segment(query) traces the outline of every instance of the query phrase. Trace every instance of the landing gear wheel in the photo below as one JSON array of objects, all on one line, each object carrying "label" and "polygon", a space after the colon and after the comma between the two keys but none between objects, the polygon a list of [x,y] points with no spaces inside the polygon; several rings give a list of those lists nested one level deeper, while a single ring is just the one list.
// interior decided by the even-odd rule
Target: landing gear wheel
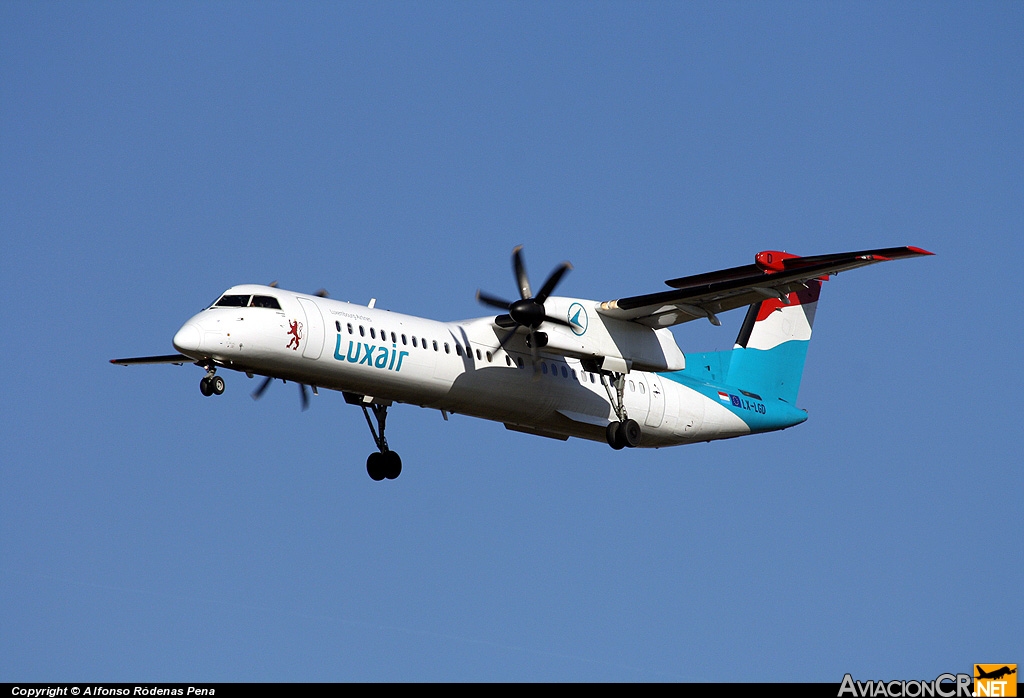
[{"label": "landing gear wheel", "polygon": [[214,376],[209,379],[209,385],[214,395],[220,395],[224,393],[225,389],[225,382],[221,376]]},{"label": "landing gear wheel", "polygon": [[371,479],[375,481],[380,481],[386,478],[386,469],[382,453],[378,452],[373,452],[368,456],[366,463],[367,472]]},{"label": "landing gear wheel", "polygon": [[202,395],[208,397],[213,394],[213,387],[209,378],[205,377],[200,381],[200,391]]},{"label": "landing gear wheel", "polygon": [[628,419],[622,422],[618,430],[625,445],[631,448],[636,447],[641,443],[642,431],[638,423],[632,419]]},{"label": "landing gear wheel", "polygon": [[396,479],[402,471],[402,462],[398,454],[389,449],[384,433],[388,407],[391,403],[373,403],[369,405],[377,421],[377,429],[375,429],[370,417],[368,406],[364,403],[359,403],[361,407],[378,450],[370,455],[367,459],[367,472],[373,480],[378,481],[385,479]]},{"label": "landing gear wheel", "polygon": [[402,466],[401,459],[397,453],[392,451],[388,451],[382,454],[385,477],[391,480],[395,479],[401,474]]},{"label": "landing gear wheel", "polygon": [[606,429],[606,439],[610,446],[615,450],[620,450],[627,445],[621,429],[620,430],[621,423],[616,421],[609,424]]}]

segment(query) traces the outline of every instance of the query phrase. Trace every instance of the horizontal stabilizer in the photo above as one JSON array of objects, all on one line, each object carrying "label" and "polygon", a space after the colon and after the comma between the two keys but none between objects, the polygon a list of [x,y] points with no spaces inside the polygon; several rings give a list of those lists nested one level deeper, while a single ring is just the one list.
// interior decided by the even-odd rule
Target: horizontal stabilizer
[{"label": "horizontal stabilizer", "polygon": [[908,246],[804,257],[772,251],[758,253],[753,264],[665,281],[673,290],[606,301],[600,305],[598,312],[609,317],[637,322],[652,327],[664,327],[703,318],[716,319],[716,314],[760,302],[770,295],[781,298],[806,289],[810,281],[848,270],[880,262],[933,254],[920,248]]},{"label": "horizontal stabilizer", "polygon": [[187,356],[180,354],[144,357],[113,359],[109,362],[118,365],[149,364],[172,364],[181,365],[187,363],[195,363],[195,360]]}]

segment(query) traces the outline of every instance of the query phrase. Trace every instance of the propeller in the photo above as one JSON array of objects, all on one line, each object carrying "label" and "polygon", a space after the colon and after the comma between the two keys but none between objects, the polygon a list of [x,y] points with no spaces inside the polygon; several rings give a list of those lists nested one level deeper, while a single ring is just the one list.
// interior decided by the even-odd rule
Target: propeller
[{"label": "propeller", "polygon": [[[267,376],[251,395],[254,400],[259,400],[275,378]],[[309,394],[307,384],[299,383],[301,407],[302,411],[308,410],[309,405]],[[314,385],[313,392],[317,392]]]},{"label": "propeller", "polygon": [[498,348],[503,348],[521,326],[528,329],[527,343],[530,348],[534,364],[537,364],[537,349],[545,343],[544,334],[537,331],[545,321],[570,327],[568,321],[547,315],[543,305],[566,273],[572,269],[570,262],[564,262],[555,268],[544,283],[539,292],[534,297],[521,253],[522,245],[514,248],[512,255],[513,269],[520,295],[520,300],[511,302],[477,290],[477,300],[485,305],[506,311],[505,315],[500,315],[495,318],[495,324],[511,330],[500,343]]}]

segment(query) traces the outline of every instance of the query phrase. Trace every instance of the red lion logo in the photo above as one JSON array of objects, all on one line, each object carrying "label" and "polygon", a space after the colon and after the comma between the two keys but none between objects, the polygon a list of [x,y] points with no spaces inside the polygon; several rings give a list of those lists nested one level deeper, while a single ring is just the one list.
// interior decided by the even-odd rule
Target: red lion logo
[{"label": "red lion logo", "polygon": [[286,348],[290,348],[296,351],[299,347],[299,343],[302,336],[302,323],[295,320],[289,321],[290,329],[288,333],[292,338],[289,342]]}]

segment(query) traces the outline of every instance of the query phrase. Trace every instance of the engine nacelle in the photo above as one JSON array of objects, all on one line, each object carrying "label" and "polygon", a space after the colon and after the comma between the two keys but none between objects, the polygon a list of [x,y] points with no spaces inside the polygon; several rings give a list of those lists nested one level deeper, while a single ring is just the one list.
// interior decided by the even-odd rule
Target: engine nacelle
[{"label": "engine nacelle", "polygon": [[637,323],[609,318],[598,313],[599,302],[591,300],[556,297],[549,297],[545,303],[546,315],[566,320],[568,326],[547,322],[543,327],[546,339],[545,351],[574,357],[591,363],[595,361],[608,370],[622,371],[632,369],[648,371],[672,371],[685,369],[685,358],[668,328],[654,329]]}]

